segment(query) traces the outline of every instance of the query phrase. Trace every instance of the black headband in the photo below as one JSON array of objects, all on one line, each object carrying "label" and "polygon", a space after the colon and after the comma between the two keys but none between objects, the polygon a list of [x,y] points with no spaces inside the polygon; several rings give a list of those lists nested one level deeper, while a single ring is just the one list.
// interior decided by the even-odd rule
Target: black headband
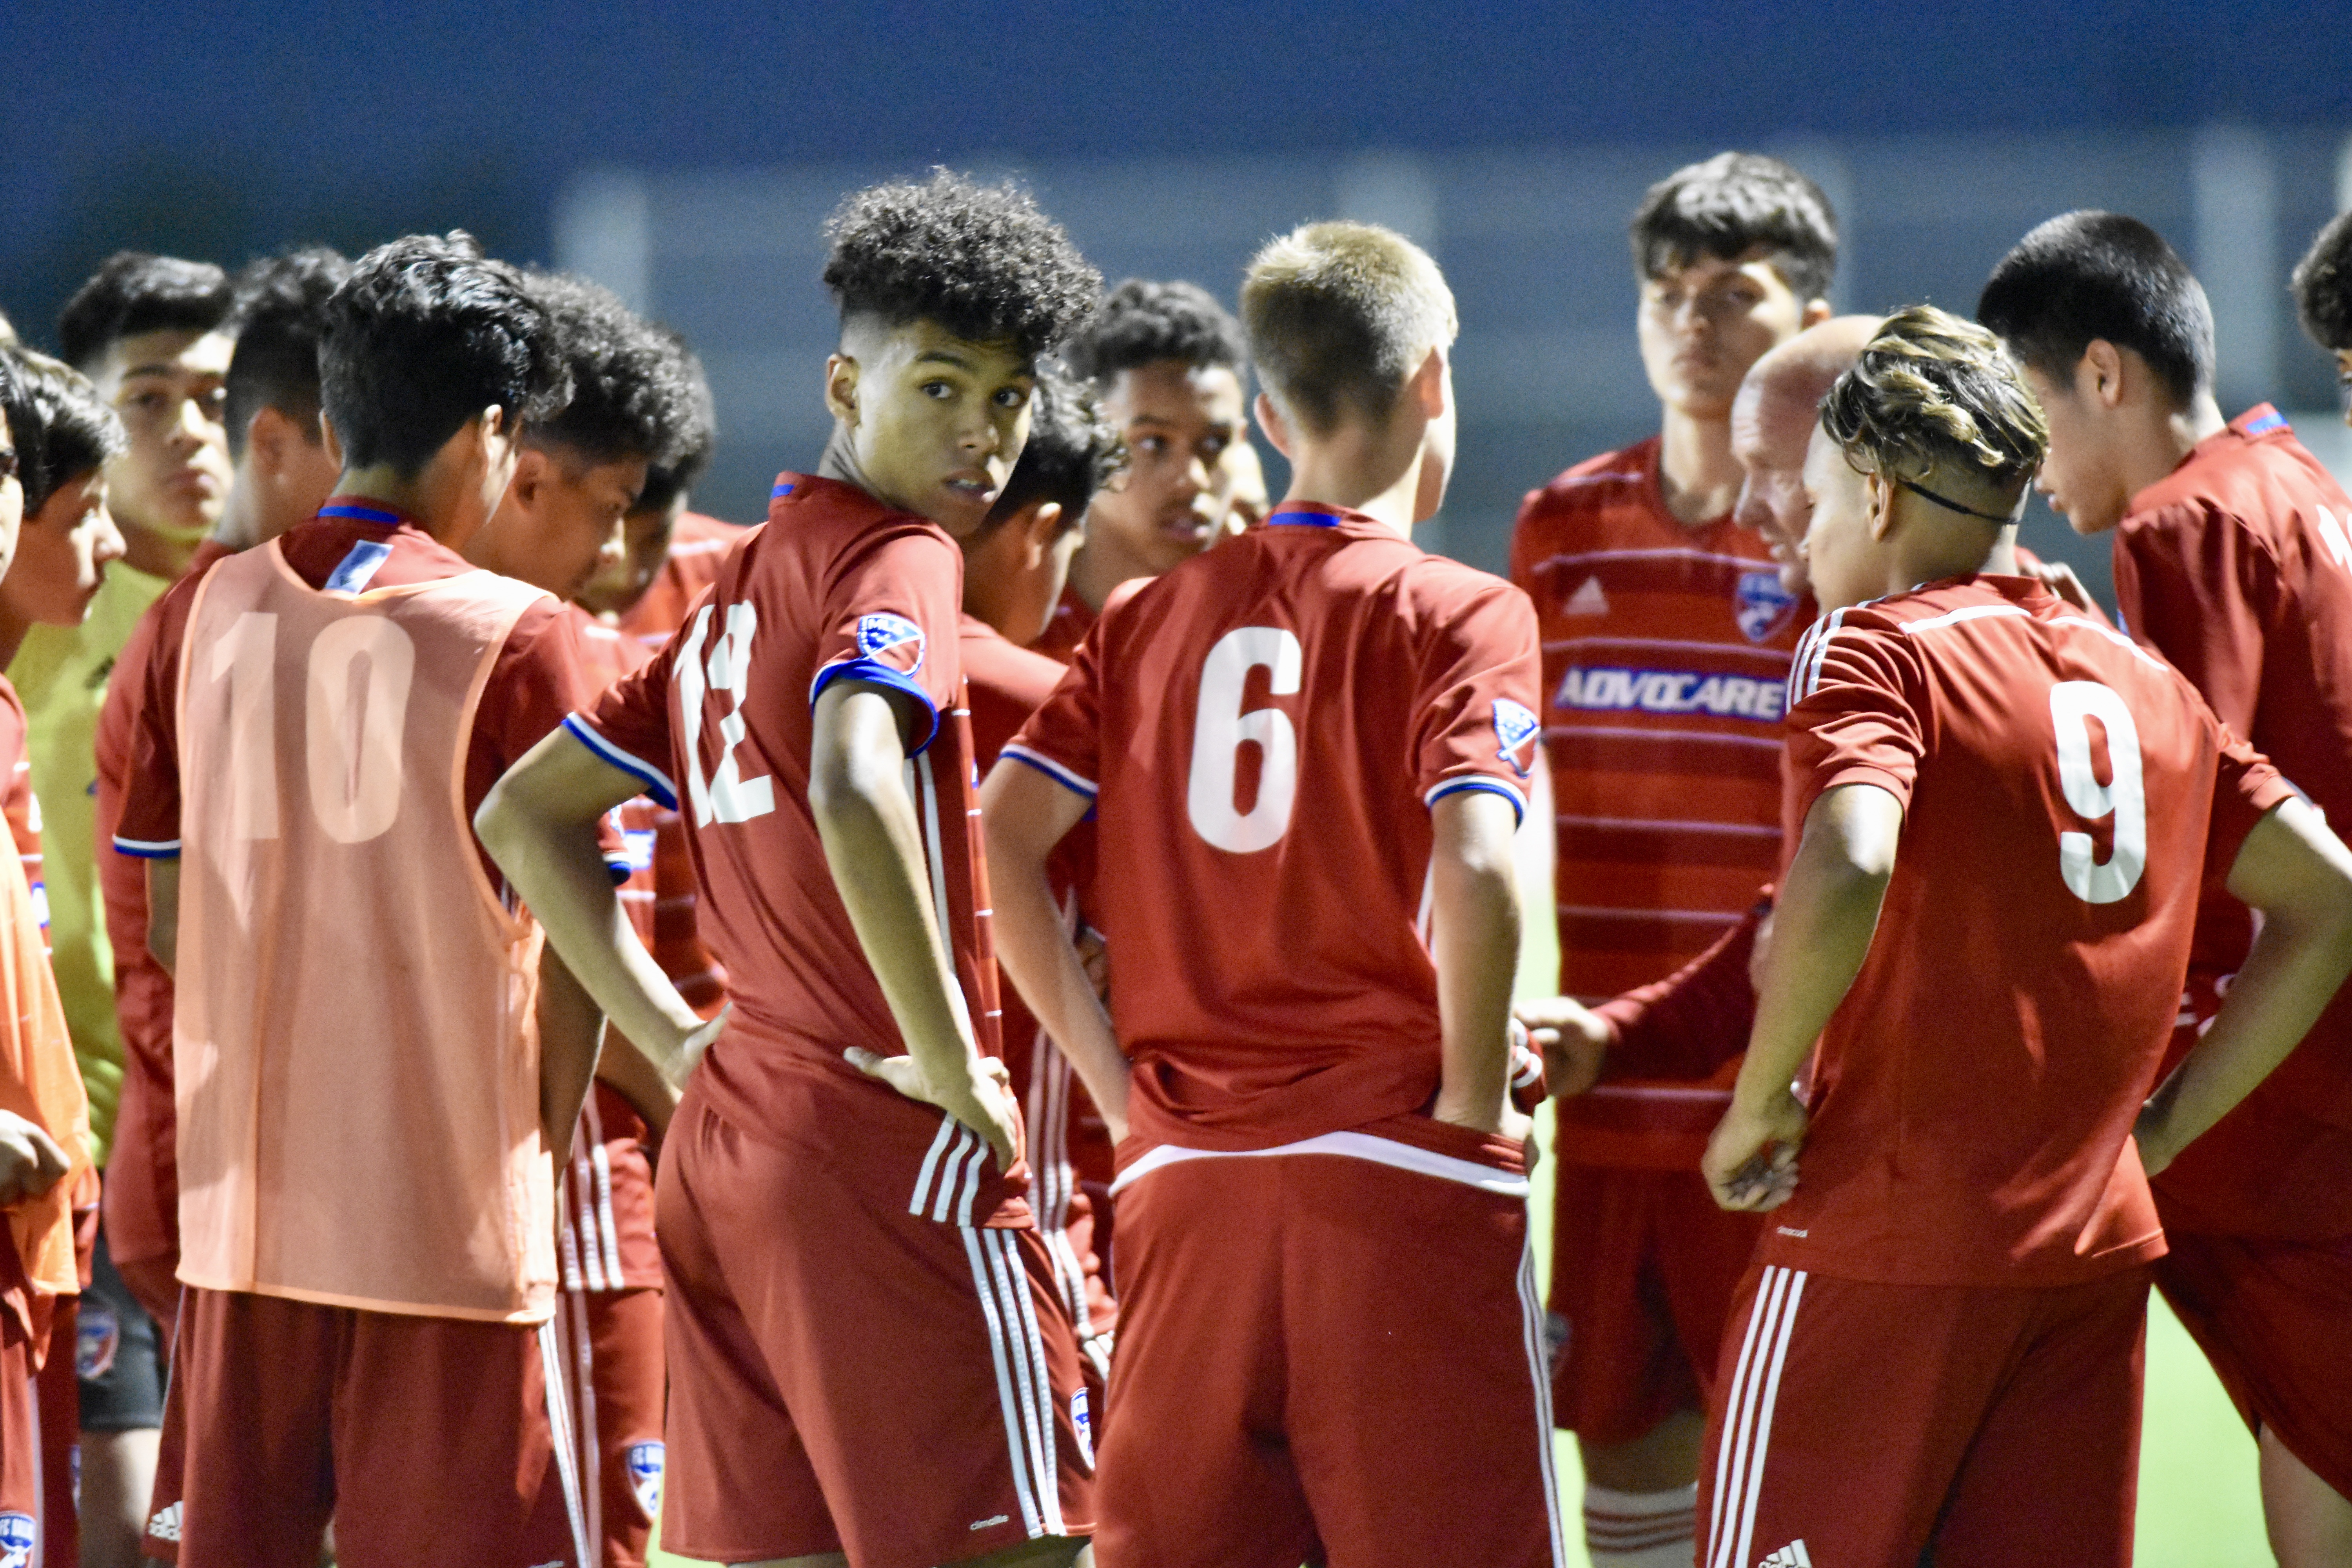
[{"label": "black headband", "polygon": [[1895,480],[1895,484],[1945,509],[1966,515],[2007,525],[2017,523],[2021,518],[2025,507],[2027,492],[2021,494],[2011,511],[2005,515],[1983,511],[1958,503],[1927,489],[1915,481],[1898,477]]}]

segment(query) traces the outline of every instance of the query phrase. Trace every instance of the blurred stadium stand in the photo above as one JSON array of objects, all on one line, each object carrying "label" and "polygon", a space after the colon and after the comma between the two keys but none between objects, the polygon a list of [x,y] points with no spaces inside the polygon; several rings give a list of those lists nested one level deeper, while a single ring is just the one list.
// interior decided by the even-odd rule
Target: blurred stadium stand
[{"label": "blurred stadium stand", "polygon": [[[1501,571],[1519,497],[1571,462],[1648,434],[1656,419],[1635,350],[1625,222],[1648,184],[1716,147],[1697,144],[1143,163],[1045,162],[993,169],[1027,180],[1107,276],[1191,277],[1231,300],[1245,258],[1260,241],[1305,219],[1339,216],[1389,223],[1431,248],[1454,285],[1463,325],[1454,363],[1461,420],[1459,466],[1444,517],[1424,542],[1481,566]],[[1848,138],[1761,145],[1811,174],[1838,207],[1844,240],[1834,304],[1842,310],[1883,310],[1924,299],[1970,314],[1983,278],[2009,246],[2042,218],[2084,205],[2127,212],[2155,226],[2189,257],[2210,292],[2218,326],[2221,399],[2228,415],[2266,399],[2289,410],[2305,439],[2352,483],[2352,435],[2340,423],[2331,362],[2301,336],[2285,288],[2289,268],[2322,223],[2352,202],[2352,141],[2336,132],[2215,128],[2102,136]],[[723,426],[719,458],[698,503],[722,516],[756,521],[775,470],[814,462],[827,430],[817,389],[835,325],[818,279],[821,222],[843,192],[904,165],[651,174],[610,169],[575,176],[558,201],[552,225],[556,264],[595,277],[687,334],[707,359]],[[2105,543],[2079,541],[2036,501],[2024,535],[2042,553],[2073,562],[2104,599],[2109,597]]]}]

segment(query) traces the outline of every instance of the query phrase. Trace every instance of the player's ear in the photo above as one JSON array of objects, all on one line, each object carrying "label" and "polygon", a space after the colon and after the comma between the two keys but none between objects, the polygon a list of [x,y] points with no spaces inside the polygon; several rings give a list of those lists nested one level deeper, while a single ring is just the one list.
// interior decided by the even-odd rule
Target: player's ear
[{"label": "player's ear", "polygon": [[1059,501],[1048,501],[1040,503],[1029,510],[1022,524],[1024,534],[1024,565],[1026,570],[1036,570],[1046,560],[1055,541],[1060,533],[1064,509]]},{"label": "player's ear", "polygon": [[1433,346],[1408,384],[1409,393],[1424,419],[1433,421],[1442,418],[1445,411],[1446,390],[1445,349],[1440,345]]},{"label": "player's ear", "polygon": [[1268,394],[1261,391],[1254,401],[1253,411],[1257,424],[1278,452],[1287,459],[1294,458],[1293,444],[1289,428],[1280,411]]},{"label": "player's ear", "polygon": [[1809,328],[1831,320],[1832,315],[1832,308],[1826,300],[1817,298],[1806,303],[1801,317],[1801,328]]},{"label": "player's ear", "polygon": [[854,427],[857,419],[856,395],[860,369],[857,360],[845,353],[836,352],[828,357],[825,372],[825,403],[829,412],[837,422]]},{"label": "player's ear", "polygon": [[2121,401],[2125,391],[2123,357],[2116,345],[2105,339],[2093,339],[2086,347],[2075,375],[2077,395],[2086,394],[2105,408],[2112,409]]},{"label": "player's ear", "polygon": [[1868,529],[1873,541],[1883,542],[1890,532],[1893,521],[1892,513],[1894,487],[1882,474],[1873,471],[1864,476],[1868,498]]},{"label": "player's ear", "polygon": [[345,468],[344,453],[332,420],[322,410],[320,416],[320,435],[329,460],[340,474]]},{"label": "player's ear", "polygon": [[550,465],[549,454],[538,447],[526,445],[520,449],[508,493],[519,506],[528,510],[535,507],[548,480]]}]

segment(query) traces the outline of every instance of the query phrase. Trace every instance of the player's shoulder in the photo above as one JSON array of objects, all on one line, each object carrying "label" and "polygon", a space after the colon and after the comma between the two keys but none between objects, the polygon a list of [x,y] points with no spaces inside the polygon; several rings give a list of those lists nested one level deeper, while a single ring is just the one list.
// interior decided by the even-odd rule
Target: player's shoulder
[{"label": "player's shoulder", "polygon": [[2352,512],[2352,500],[2325,466],[2295,437],[2285,418],[2265,404],[2240,416],[2224,430],[2204,440],[2169,475],[2137,493],[2117,529],[2118,544],[2128,551],[2184,550],[2200,530],[2215,527],[2235,528],[2271,546],[2281,531],[2294,527],[2299,514],[2317,508],[2336,519]]},{"label": "player's shoulder", "polygon": [[636,638],[604,622],[577,605],[567,604],[562,606],[579,640],[583,663],[595,672],[600,687],[634,671],[650,660],[652,653]]},{"label": "player's shoulder", "polygon": [[1630,503],[1638,503],[1653,485],[1660,439],[1654,435],[1622,449],[1597,455],[1571,466],[1541,488],[1528,494],[1521,509],[1522,522],[1537,518],[1589,515]]},{"label": "player's shoulder", "polygon": [[957,544],[934,522],[893,506],[858,487],[830,479],[789,473],[779,477],[772,492],[767,526],[751,531],[740,552],[725,558],[740,582],[756,574],[807,577],[828,588],[843,578],[887,560],[921,571],[950,568],[960,574],[961,556]]}]

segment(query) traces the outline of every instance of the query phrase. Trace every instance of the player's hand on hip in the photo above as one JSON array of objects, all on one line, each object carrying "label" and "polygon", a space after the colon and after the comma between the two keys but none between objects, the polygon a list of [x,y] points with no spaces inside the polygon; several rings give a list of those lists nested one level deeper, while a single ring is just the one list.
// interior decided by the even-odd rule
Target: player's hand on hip
[{"label": "player's hand on hip", "polygon": [[71,1163],[56,1141],[37,1124],[13,1112],[0,1111],[0,1208],[48,1194],[68,1173]]},{"label": "player's hand on hip", "polygon": [[677,1083],[682,1089],[685,1080],[698,1066],[710,1047],[722,1033],[731,1015],[732,1004],[731,1000],[722,1005],[719,1012],[685,1037],[680,1047]]},{"label": "player's hand on hip", "polygon": [[1718,1205],[1728,1210],[1769,1211],[1783,1204],[1797,1187],[1798,1157],[1808,1126],[1808,1111],[1791,1090],[1782,1089],[1757,1106],[1738,1095],[1711,1135],[1700,1166]]},{"label": "player's hand on hip", "polygon": [[860,1072],[881,1080],[905,1097],[936,1106],[985,1139],[995,1152],[1001,1171],[1009,1171],[1019,1158],[1021,1140],[1020,1118],[1004,1064],[996,1058],[970,1055],[965,1071],[948,1075],[948,1081],[935,1082],[911,1055],[883,1057],[861,1047],[850,1047],[843,1055]]},{"label": "player's hand on hip", "polygon": [[1513,1006],[1514,1018],[1528,1030],[1532,1044],[1543,1053],[1548,1083],[1554,1097],[1576,1096],[1590,1089],[1601,1073],[1612,1036],[1607,1021],[1568,996],[1521,1001]]}]

